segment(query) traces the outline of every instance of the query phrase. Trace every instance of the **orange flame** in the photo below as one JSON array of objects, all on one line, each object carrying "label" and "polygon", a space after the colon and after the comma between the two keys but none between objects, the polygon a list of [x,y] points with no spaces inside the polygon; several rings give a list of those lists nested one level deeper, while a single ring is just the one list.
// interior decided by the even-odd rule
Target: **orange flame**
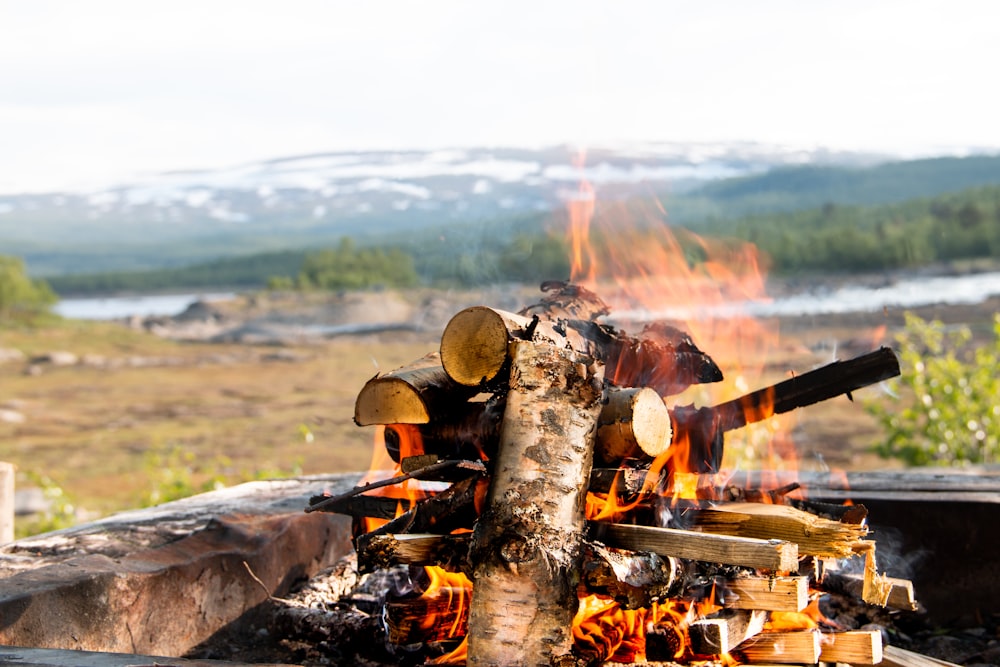
[{"label": "orange flame", "polygon": [[[372,462],[368,472],[361,479],[360,486],[402,474],[400,466],[389,455],[386,446],[386,426],[376,426]],[[372,495],[399,499],[396,516],[405,513],[427,494],[421,489],[419,481],[411,479],[394,485],[374,489],[367,494]],[[391,427],[398,440],[401,461],[405,457],[423,454],[422,438],[417,426],[405,424],[395,424]],[[384,524],[388,520],[366,517],[361,520],[362,532],[369,532]]]},{"label": "orange flame", "polygon": [[[770,301],[766,293],[766,268],[754,244],[738,240],[703,238],[686,230],[670,227],[662,202],[600,202],[594,187],[582,181],[577,195],[569,201],[567,237],[572,255],[572,279],[601,294],[610,306],[616,322],[628,329],[640,328],[643,322],[668,320],[689,334],[697,346],[710,354],[725,376],[724,382],[695,386],[677,396],[666,397],[670,405],[718,405],[776,381],[764,376],[767,362],[778,348],[777,322],[763,323],[747,314],[746,304]],[[786,468],[775,459],[791,455],[789,434],[795,417],[788,414],[773,417],[773,406],[765,403],[753,406],[755,424],[729,434],[724,465]],[[654,466],[656,476],[663,470],[688,472],[698,469],[690,459],[690,444],[679,440]],[[628,369],[608,369],[608,377],[614,378]]]}]

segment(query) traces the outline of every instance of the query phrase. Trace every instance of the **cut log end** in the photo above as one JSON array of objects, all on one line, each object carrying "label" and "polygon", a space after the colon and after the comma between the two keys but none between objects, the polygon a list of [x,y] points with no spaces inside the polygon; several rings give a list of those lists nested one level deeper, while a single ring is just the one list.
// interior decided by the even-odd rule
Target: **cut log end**
[{"label": "cut log end", "polygon": [[626,458],[654,458],[665,452],[671,444],[672,428],[669,412],[659,394],[651,388],[633,388],[621,389],[615,388],[610,392],[607,405],[603,408],[599,419],[597,456],[603,464],[616,465]]},{"label": "cut log end", "polygon": [[476,306],[461,311],[450,320],[443,333],[440,346],[441,362],[448,375],[457,383],[467,386],[478,386],[492,381],[499,375],[508,358],[508,344],[516,332],[522,332],[530,325],[531,319],[482,306]]}]

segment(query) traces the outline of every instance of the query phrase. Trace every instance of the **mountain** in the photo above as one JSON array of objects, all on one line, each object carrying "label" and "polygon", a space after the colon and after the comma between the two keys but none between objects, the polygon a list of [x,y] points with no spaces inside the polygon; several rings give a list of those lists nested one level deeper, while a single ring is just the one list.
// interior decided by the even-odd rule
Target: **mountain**
[{"label": "mountain", "polygon": [[[526,217],[546,218],[576,196],[582,178],[592,185],[599,201],[639,197],[666,199],[674,223],[697,223],[698,219],[726,216],[748,198],[758,206],[805,169],[826,169],[831,174],[872,172],[891,158],[883,155],[815,150],[807,151],[753,143],[711,144],[674,143],[589,150],[584,159],[567,146],[538,149],[481,148],[429,151],[332,152],[277,159],[224,169],[164,173],[96,192],[0,195],[0,253],[23,256],[31,273],[38,276],[179,266],[215,258],[327,245],[344,236],[384,241],[423,230],[510,224]],[[798,194],[782,193],[779,204],[786,207],[806,186],[792,186]]]}]

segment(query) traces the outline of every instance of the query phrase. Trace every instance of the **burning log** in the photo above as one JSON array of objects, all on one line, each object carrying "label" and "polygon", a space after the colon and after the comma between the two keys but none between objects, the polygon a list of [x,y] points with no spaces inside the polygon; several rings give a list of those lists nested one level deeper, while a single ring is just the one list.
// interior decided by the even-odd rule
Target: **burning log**
[{"label": "burning log", "polygon": [[443,332],[440,348],[443,368],[457,384],[486,389],[504,376],[502,370],[510,365],[509,345],[517,340],[545,339],[558,347],[567,347],[604,363],[614,374],[609,380],[621,387],[651,387],[662,396],[678,394],[692,384],[721,381],[723,376],[717,365],[693,343],[688,335],[666,325],[652,325],[645,330],[643,338],[633,337],[608,325],[586,320],[561,320],[553,322],[479,306],[463,310],[451,319]]},{"label": "burning log", "polygon": [[461,639],[467,634],[468,626],[470,581],[461,574],[453,575],[437,570],[426,570],[430,580],[428,584],[404,596],[387,600],[383,610],[383,617],[389,642],[396,645],[408,645]]},{"label": "burning log", "polygon": [[[587,289],[561,282],[546,283],[542,301],[515,314],[482,306],[456,313],[442,335],[439,353],[365,383],[355,407],[357,424],[385,424],[385,447],[402,472],[384,485],[410,477],[454,481],[448,490],[413,500],[365,496],[374,484],[337,498],[314,498],[308,510],[338,511],[356,517],[355,543],[361,572],[402,564],[436,566],[445,578],[469,574],[476,590],[470,601],[466,584],[441,583],[441,597],[408,594],[389,601],[383,610],[392,644],[447,642],[468,633],[468,665],[575,664],[639,655],[669,659],[744,651],[760,661],[816,663],[821,649],[819,632],[758,634],[768,613],[802,611],[808,603],[808,576],[787,576],[798,571],[800,554],[824,558],[865,555],[862,598],[871,603],[885,599],[894,586],[874,568],[873,542],[865,542],[865,508],[845,509],[785,498],[798,484],[772,489],[718,488],[715,476],[690,475],[679,461],[687,459],[698,473],[715,472],[721,464],[725,433],[776,414],[838,396],[898,374],[898,361],[889,349],[829,365],[713,407],[666,406],[663,399],[697,383],[722,380],[721,371],[686,333],[665,324],[648,325],[637,337],[596,321],[608,313],[607,305]],[[874,658],[881,649],[870,637],[833,639],[823,634],[824,643],[840,642],[842,656]],[[587,630],[573,627],[574,615],[591,605],[600,611]],[[674,522],[690,529],[653,527],[661,522],[671,493]],[[392,519],[375,530],[360,529],[361,518]],[[706,620],[704,603],[723,611]]]},{"label": "burning log", "polygon": [[898,375],[900,371],[898,360],[891,349],[885,347],[850,360],[835,362],[713,407],[676,406],[673,411],[675,440],[689,443],[691,461],[697,464],[696,472],[716,472],[721,462],[724,433],[770,417],[836,397],[843,394],[852,400],[852,392]]},{"label": "burning log", "polygon": [[470,551],[475,591],[470,612],[468,665],[522,664],[549,664],[550,659],[572,653],[571,623],[577,608],[576,580],[583,558],[584,502],[593,456],[593,444],[602,397],[601,368],[571,352],[541,343],[518,341],[512,343],[510,379],[499,449],[485,507],[475,527]]},{"label": "burning log", "polygon": [[[650,388],[620,388],[610,387],[599,416],[595,447],[595,460],[611,465],[618,465],[627,458],[650,460],[663,453],[671,445],[671,421],[669,412],[661,397]],[[400,463],[398,441],[408,437],[406,431],[416,429],[423,452],[445,458],[469,457],[476,453],[483,454],[488,458],[495,456],[500,438],[505,399],[495,398],[490,400],[465,403],[461,408],[451,410],[452,419],[447,415],[439,415],[430,423],[417,426],[405,425],[390,425],[386,427],[386,446],[394,460]]]},{"label": "burning log", "polygon": [[449,571],[472,573],[468,557],[470,534],[440,535],[422,534],[383,534],[374,536],[364,545],[364,557],[359,556],[359,562],[363,560],[367,570],[373,570],[401,564],[437,566]]}]

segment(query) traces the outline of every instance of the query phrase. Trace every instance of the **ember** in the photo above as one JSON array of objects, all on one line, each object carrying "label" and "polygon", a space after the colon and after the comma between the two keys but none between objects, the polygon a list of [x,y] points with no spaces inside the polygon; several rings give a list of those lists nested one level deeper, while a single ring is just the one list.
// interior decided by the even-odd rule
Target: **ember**
[{"label": "ember", "polygon": [[[728,487],[719,473],[726,432],[875,383],[899,373],[896,357],[887,348],[806,373],[706,409],[667,403],[690,386],[722,380],[722,371],[688,334],[668,325],[649,326],[636,336],[600,321],[610,311],[595,293],[575,284],[545,283],[543,299],[515,314],[480,306],[456,313],[442,335],[440,351],[399,370],[372,378],[358,394],[355,419],[359,425],[383,424],[385,454],[396,465],[395,475],[338,497],[315,497],[306,511],[332,511],[353,516],[359,571],[372,572],[407,566],[417,573],[413,589],[388,598],[382,612],[390,643],[425,651],[434,664],[504,665],[663,661],[716,661],[873,664],[881,661],[881,634],[841,630],[817,612],[816,593],[829,580],[844,588],[846,579],[826,570],[841,559],[864,559],[864,574],[855,590],[866,603],[884,606],[904,598],[908,583],[879,575],[863,509],[804,501],[797,483],[774,489]],[[402,492],[388,490],[405,481],[411,487]]]}]

